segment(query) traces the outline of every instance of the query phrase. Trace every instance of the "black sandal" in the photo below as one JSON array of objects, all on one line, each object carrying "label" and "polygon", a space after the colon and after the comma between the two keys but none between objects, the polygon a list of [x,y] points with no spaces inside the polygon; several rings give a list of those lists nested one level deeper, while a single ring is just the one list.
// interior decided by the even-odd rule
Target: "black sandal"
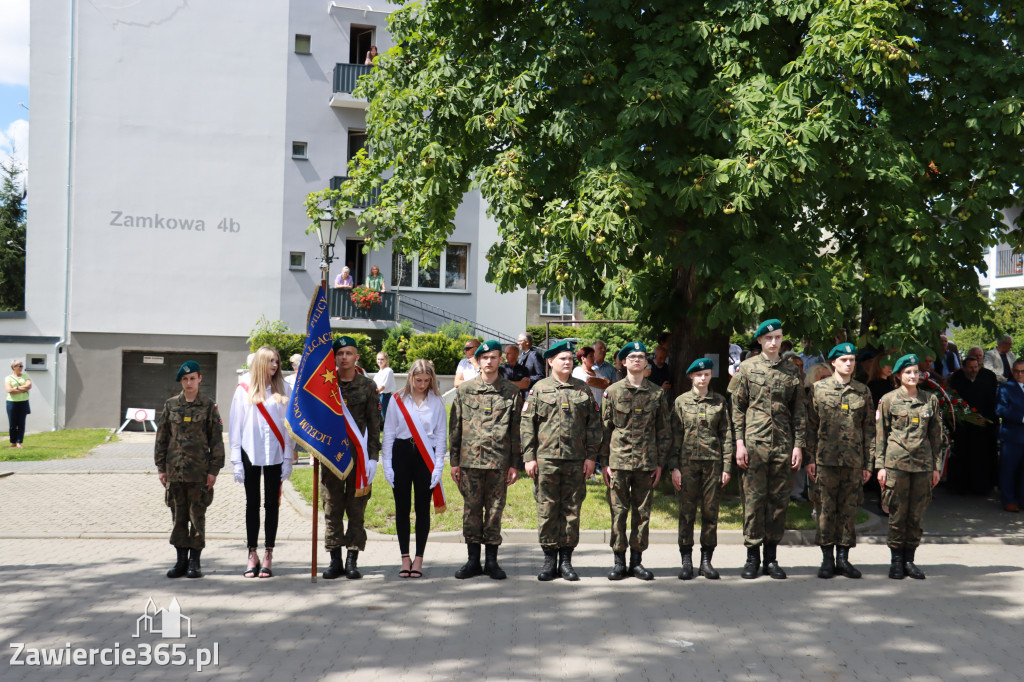
[{"label": "black sandal", "polygon": [[255,578],[260,567],[258,556],[255,548],[250,548],[249,552],[250,558],[253,554],[257,554],[256,558],[257,560],[255,565],[251,567],[248,567],[246,571],[242,575],[246,578]]},{"label": "black sandal", "polygon": [[[261,565],[258,578],[269,578],[273,577],[272,569]],[[273,548],[266,548],[266,558],[270,558],[272,561],[273,555]]]},{"label": "black sandal", "polygon": [[[398,573],[399,578],[406,579],[411,576],[411,569],[406,569],[402,568]],[[408,559],[409,555],[401,555],[401,559]]]},{"label": "black sandal", "polygon": [[[410,568],[409,574],[409,578],[414,579],[419,579],[423,577],[423,572],[420,570]],[[420,555],[416,555],[415,559],[416,558],[421,560],[421,565],[423,557]]]}]

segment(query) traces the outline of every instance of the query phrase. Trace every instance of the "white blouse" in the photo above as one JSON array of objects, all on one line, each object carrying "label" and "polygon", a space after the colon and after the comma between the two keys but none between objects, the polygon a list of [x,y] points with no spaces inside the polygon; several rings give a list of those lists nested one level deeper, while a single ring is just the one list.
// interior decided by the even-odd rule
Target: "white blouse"
[{"label": "white blouse", "polygon": [[383,388],[383,393],[394,393],[396,390],[395,374],[392,368],[387,367],[377,372],[373,377],[373,380],[378,388]]},{"label": "white blouse", "polygon": [[[253,466],[263,466],[281,464],[285,458],[293,459],[294,444],[287,432],[285,425],[289,400],[283,403],[270,400],[271,392],[267,390],[264,406],[276,425],[285,443],[284,450],[257,406],[248,402],[248,391],[238,386],[233,397],[229,418],[230,459],[234,463],[241,463],[243,448]],[[290,391],[286,385],[285,397],[290,399]]]},{"label": "white blouse", "polygon": [[[439,464],[443,464],[446,448],[447,424],[447,412],[443,399],[429,391],[427,397],[420,406],[410,397],[397,393],[393,395],[392,402],[402,400],[414,421],[418,419],[417,425],[424,443],[431,454],[436,468]],[[382,457],[387,461],[391,461],[395,438],[412,439],[412,434],[399,407],[393,403],[388,408],[383,431]]]}]

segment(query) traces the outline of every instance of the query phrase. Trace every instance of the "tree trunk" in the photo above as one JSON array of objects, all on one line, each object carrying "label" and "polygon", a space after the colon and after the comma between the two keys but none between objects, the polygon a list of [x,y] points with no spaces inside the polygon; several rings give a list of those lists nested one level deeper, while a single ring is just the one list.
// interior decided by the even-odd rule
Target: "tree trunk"
[{"label": "tree trunk", "polygon": [[704,320],[694,315],[694,302],[698,294],[696,278],[693,269],[680,267],[675,270],[672,283],[676,294],[675,298],[679,307],[671,328],[672,334],[670,348],[673,365],[673,385],[672,398],[690,389],[691,385],[685,371],[693,361],[707,354],[715,354],[715,372],[710,389],[725,395],[730,378],[728,349],[731,330],[720,329],[709,330]]}]

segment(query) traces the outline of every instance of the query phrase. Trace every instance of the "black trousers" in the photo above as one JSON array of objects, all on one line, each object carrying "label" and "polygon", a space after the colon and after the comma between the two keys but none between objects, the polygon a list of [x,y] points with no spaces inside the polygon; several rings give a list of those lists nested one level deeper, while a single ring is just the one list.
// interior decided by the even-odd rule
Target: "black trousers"
[{"label": "black trousers", "polygon": [[428,468],[411,439],[396,439],[394,444],[392,464],[395,475],[394,495],[396,514],[396,528],[401,554],[409,554],[410,520],[410,494],[414,488],[416,548],[415,556],[423,556],[430,528],[431,494],[430,484],[432,473]]},{"label": "black trousers", "polygon": [[29,401],[6,401],[6,405],[9,424],[9,440],[11,444],[23,443],[24,438],[26,417],[30,412],[29,405]]},{"label": "black trousers", "polygon": [[251,548],[257,547],[260,527],[260,480],[262,472],[264,480],[263,486],[265,514],[265,548],[274,548],[279,518],[279,503],[281,483],[282,465],[253,466],[247,454],[243,449],[242,456],[244,471],[244,484],[246,496],[246,520],[247,546]]}]

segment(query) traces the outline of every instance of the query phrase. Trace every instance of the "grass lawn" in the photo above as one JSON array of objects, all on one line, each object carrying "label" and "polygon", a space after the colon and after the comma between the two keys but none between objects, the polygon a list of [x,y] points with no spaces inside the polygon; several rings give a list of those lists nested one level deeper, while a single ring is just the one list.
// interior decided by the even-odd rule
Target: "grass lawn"
[{"label": "grass lawn", "polygon": [[[32,461],[58,459],[78,458],[105,441],[109,432],[109,429],[71,429],[66,430],[26,435],[22,449],[9,448],[8,433],[0,433],[0,461]],[[116,436],[110,439],[116,440]]]}]

